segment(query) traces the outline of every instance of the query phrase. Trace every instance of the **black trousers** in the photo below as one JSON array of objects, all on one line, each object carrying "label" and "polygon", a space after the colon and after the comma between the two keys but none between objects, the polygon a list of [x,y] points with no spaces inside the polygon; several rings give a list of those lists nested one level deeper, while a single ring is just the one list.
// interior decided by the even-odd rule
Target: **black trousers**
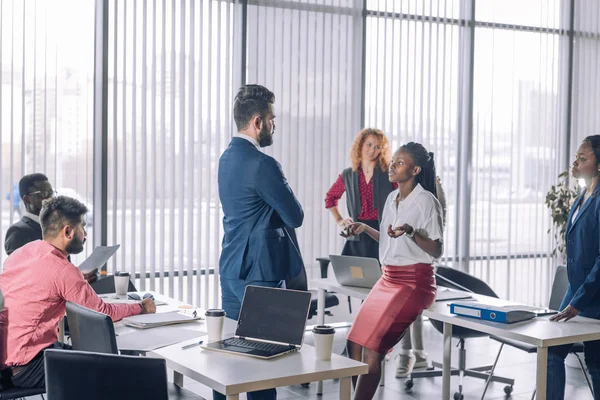
[{"label": "black trousers", "polygon": [[[37,354],[28,364],[22,366],[10,368],[6,370],[2,371],[3,379],[3,386],[5,390],[11,387],[22,388],[45,388],[44,351],[46,350],[46,348]],[[49,348],[72,350],[72,346],[57,342],[47,348]]]}]

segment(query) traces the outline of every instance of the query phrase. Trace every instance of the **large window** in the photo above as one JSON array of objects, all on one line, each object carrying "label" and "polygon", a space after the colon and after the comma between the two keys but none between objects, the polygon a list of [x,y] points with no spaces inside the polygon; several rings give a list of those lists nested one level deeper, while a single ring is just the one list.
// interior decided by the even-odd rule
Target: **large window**
[{"label": "large window", "polygon": [[[24,209],[18,193],[18,182],[23,175],[38,172],[46,174],[54,188],[61,194],[79,198],[91,207],[93,170],[93,139],[92,124],[94,49],[94,0],[59,0],[49,1],[15,0],[1,0],[0,8],[0,187],[2,199],[0,229],[0,241],[4,244],[4,235],[9,226],[18,220]],[[72,258],[75,264],[82,261],[91,249],[89,245],[85,252]],[[90,226],[88,230],[88,240],[93,239],[94,227]],[[2,263],[7,256],[2,248]]]},{"label": "large window", "polygon": [[218,273],[218,259],[221,241],[221,216],[216,180],[218,159],[231,136],[233,122],[231,117],[233,6],[231,1],[168,1],[109,1],[108,77],[109,106],[108,127],[109,144],[108,161],[108,244],[122,244],[119,253],[109,264],[109,271],[126,270],[141,275],[139,290],[153,290],[206,307],[217,302],[218,278],[212,279],[212,272]]}]

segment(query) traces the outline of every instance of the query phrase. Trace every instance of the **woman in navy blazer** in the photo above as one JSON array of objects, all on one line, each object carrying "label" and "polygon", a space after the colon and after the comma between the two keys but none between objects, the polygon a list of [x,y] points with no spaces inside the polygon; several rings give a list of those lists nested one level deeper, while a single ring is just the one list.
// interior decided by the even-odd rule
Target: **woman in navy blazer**
[{"label": "woman in navy blazer", "polygon": [[[560,308],[561,312],[550,319],[554,321],[567,321],[578,315],[591,318],[600,319],[600,198],[599,194],[600,184],[600,135],[593,135],[585,138],[579,148],[572,169],[572,174],[575,179],[585,179],[586,189],[575,201],[568,217],[566,231],[566,249],[569,286]],[[565,373],[564,360],[573,345],[549,347],[548,356],[547,389],[547,398],[551,400],[564,399]],[[600,341],[590,341],[584,343],[585,360],[591,377],[596,400],[600,399]]]}]

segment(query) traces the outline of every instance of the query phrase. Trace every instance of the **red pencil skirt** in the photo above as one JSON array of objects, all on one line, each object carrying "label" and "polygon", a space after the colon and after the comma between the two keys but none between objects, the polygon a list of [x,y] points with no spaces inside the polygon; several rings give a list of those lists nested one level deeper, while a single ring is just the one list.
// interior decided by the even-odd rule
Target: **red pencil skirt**
[{"label": "red pencil skirt", "polygon": [[436,286],[433,266],[428,264],[414,264],[407,266],[390,266],[384,265],[382,269],[382,276],[374,286],[361,308],[348,335],[347,339],[364,347],[375,351],[381,354],[385,354],[396,344],[400,341],[405,332],[423,310],[431,306],[435,300],[436,294]]}]

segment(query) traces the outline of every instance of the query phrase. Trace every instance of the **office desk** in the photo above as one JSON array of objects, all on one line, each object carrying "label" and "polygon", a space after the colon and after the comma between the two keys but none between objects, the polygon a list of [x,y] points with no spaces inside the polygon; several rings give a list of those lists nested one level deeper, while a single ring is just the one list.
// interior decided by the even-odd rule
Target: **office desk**
[{"label": "office desk", "polygon": [[[479,320],[473,318],[461,317],[451,314],[449,304],[458,300],[437,301],[428,309],[423,311],[423,315],[431,319],[444,322],[443,352],[443,400],[451,399],[450,379],[451,363],[451,334],[453,325],[464,327],[489,334],[516,340],[538,347],[537,358],[537,400],[546,400],[546,382],[548,347],[585,341],[600,340],[600,320],[578,317],[566,323],[558,323],[549,321],[550,316],[542,317],[514,324],[505,324]],[[343,294],[362,299],[366,299],[370,290],[363,288],[343,286],[336,282],[328,279],[314,279],[310,282],[318,289],[318,324],[324,324],[324,296],[325,290],[331,290]],[[488,304],[499,305],[513,305],[517,303],[481,295],[471,294],[477,300]]]},{"label": "office desk", "polygon": [[[431,319],[440,321],[444,323],[443,347],[443,400],[450,400],[451,338],[453,324],[459,326],[501,337],[512,339],[537,346],[537,400],[546,400],[546,382],[548,347],[585,341],[600,340],[600,321],[582,317],[577,317],[566,323],[562,322],[558,323],[549,321],[550,316],[540,317],[531,320],[513,324],[496,323],[472,318],[456,316],[450,313],[449,303],[461,300],[437,301],[428,309],[424,311],[423,315]],[[500,305],[514,305],[515,303],[481,295],[471,294],[477,300],[487,304]]]},{"label": "office desk", "polygon": [[[351,377],[367,373],[369,368],[366,364],[333,354],[331,361],[317,361],[315,354],[315,350],[312,346],[304,345],[300,351],[270,360],[266,360],[205,350],[199,347],[182,350],[181,346],[195,342],[191,340],[153,351],[151,355],[165,359],[168,367],[217,391],[226,395],[228,400],[237,400],[241,393],[298,384],[327,379],[340,379],[340,390],[339,399],[350,400],[351,396]],[[236,321],[229,320],[229,326]]]}]

